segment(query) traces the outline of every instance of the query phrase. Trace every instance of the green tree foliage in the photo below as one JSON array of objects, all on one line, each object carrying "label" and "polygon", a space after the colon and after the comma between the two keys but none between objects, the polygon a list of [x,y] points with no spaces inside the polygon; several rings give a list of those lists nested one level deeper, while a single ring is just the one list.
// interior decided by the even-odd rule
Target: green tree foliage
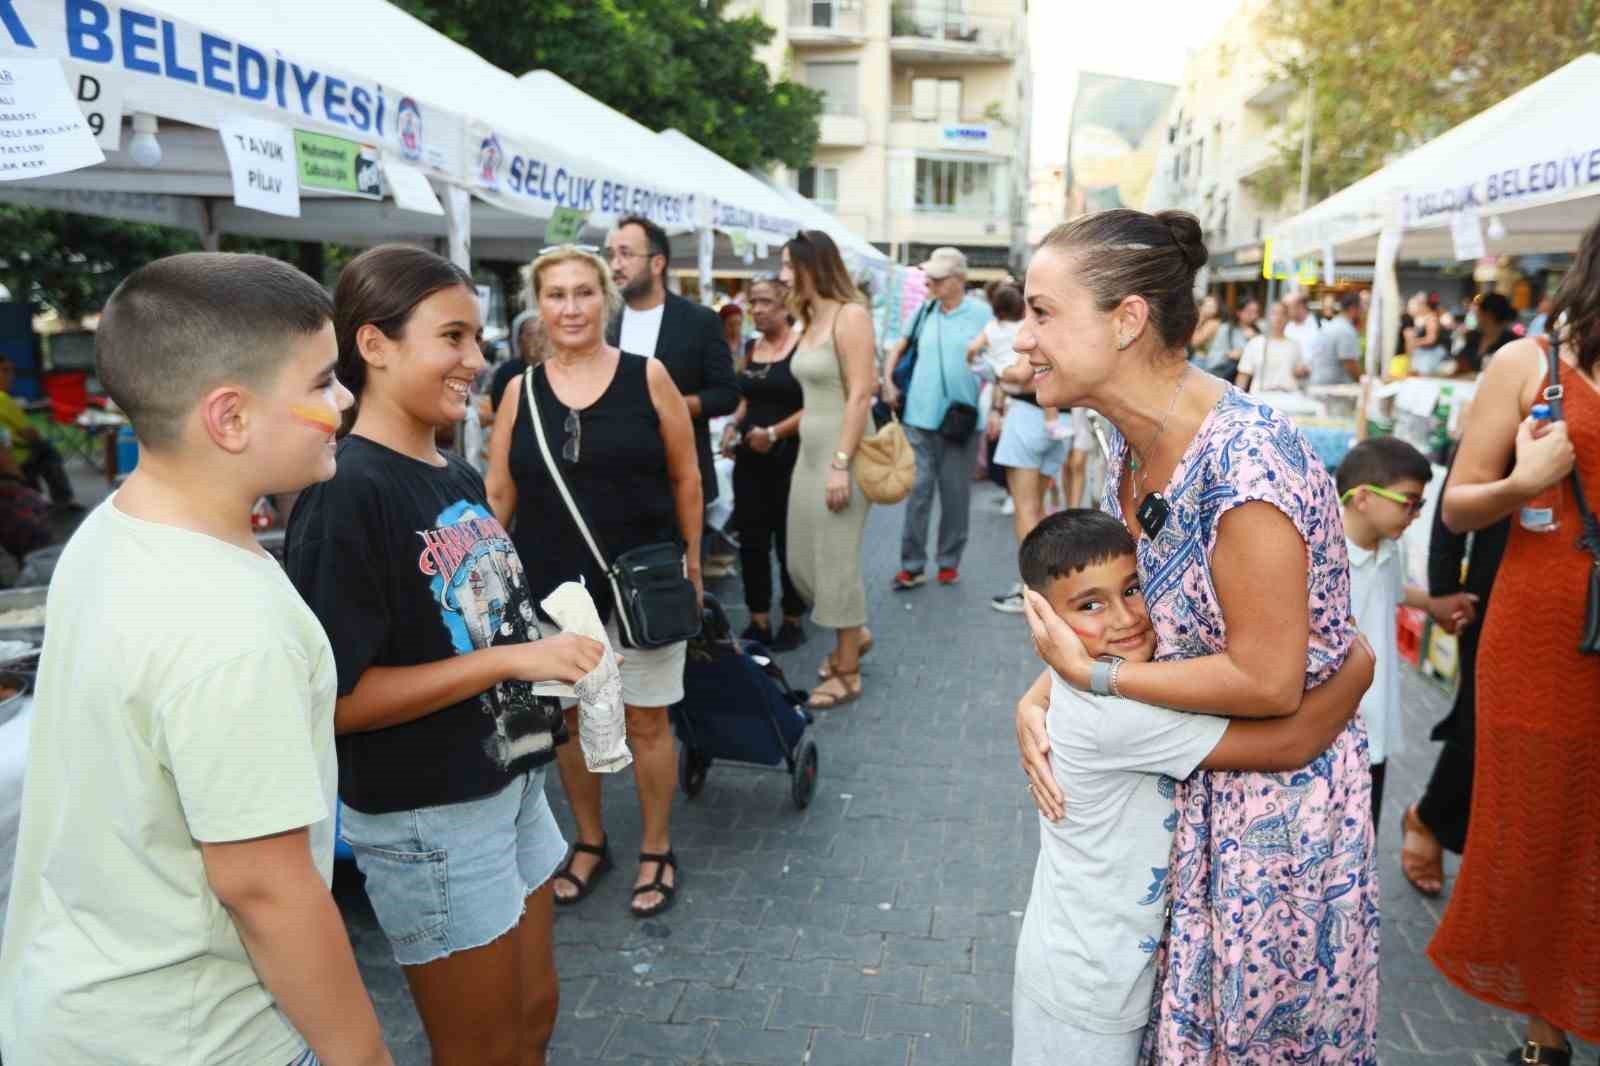
[{"label": "green tree foliage", "polygon": [[817,140],[821,98],[818,92],[784,79],[773,83],[753,51],[771,40],[774,31],[756,16],[726,17],[722,0],[398,0],[401,7],[503,69],[517,75],[546,68],[583,91],[653,129],[676,128],[741,168],[776,162],[797,168],[810,162]]},{"label": "green tree foliage", "polygon": [[0,280],[17,301],[33,301],[57,311],[62,317],[73,321],[100,307],[127,273],[158,257],[199,248],[198,237],[187,231],[118,221],[59,211],[0,204]]},{"label": "green tree foliage", "polygon": [[[1301,86],[1312,85],[1314,106],[1311,171],[1311,203],[1341,189],[1548,74],[1583,53],[1600,51],[1600,0],[1272,0],[1263,11],[1279,40],[1281,73]],[[1284,156],[1261,183],[1262,193],[1272,200],[1298,190],[1305,116],[1297,109],[1279,136]]]}]

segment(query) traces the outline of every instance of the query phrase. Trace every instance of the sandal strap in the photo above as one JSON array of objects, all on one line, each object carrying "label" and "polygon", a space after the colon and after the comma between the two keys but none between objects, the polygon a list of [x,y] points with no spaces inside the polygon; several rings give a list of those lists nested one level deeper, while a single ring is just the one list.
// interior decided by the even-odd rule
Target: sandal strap
[{"label": "sandal strap", "polygon": [[639,862],[655,862],[670,865],[676,870],[678,864],[675,854],[671,849],[664,853],[657,853],[639,852]]},{"label": "sandal strap", "polygon": [[608,839],[604,838],[599,846],[576,842],[570,845],[573,851],[603,858],[609,855],[609,844]]},{"label": "sandal strap", "polygon": [[1526,1066],[1571,1066],[1571,1045],[1558,1048],[1526,1040],[1521,1049],[1520,1062]]},{"label": "sandal strap", "polygon": [[678,867],[678,863],[674,852],[670,849],[664,853],[639,852],[640,862],[656,862],[658,866],[656,877],[649,883],[636,887],[631,894],[635,897],[652,892],[658,892],[669,898],[677,888],[677,884],[667,884],[663,878],[666,867],[670,866],[676,874]]}]

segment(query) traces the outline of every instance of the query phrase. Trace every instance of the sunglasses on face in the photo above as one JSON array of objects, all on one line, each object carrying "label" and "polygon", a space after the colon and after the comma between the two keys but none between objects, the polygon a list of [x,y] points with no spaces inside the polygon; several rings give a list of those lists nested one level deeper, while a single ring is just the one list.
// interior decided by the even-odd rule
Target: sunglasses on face
[{"label": "sunglasses on face", "polygon": [[1420,494],[1404,494],[1371,484],[1365,484],[1348,489],[1341,497],[1341,503],[1347,503],[1359,489],[1364,489],[1379,497],[1404,506],[1408,514],[1415,516],[1420,514],[1424,506],[1424,500]]}]

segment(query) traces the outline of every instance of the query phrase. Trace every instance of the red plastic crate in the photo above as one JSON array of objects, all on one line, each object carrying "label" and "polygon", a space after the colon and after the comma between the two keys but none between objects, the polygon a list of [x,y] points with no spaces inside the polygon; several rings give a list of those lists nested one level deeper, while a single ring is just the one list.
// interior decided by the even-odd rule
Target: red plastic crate
[{"label": "red plastic crate", "polygon": [[1427,618],[1426,614],[1419,609],[1401,606],[1397,608],[1397,647],[1402,658],[1413,666],[1420,666]]}]

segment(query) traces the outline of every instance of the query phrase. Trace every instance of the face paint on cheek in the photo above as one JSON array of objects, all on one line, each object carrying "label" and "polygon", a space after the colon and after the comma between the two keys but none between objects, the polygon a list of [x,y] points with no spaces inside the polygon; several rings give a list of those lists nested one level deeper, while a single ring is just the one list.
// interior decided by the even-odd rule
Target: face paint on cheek
[{"label": "face paint on cheek", "polygon": [[324,433],[333,433],[337,431],[340,421],[339,414],[333,408],[307,405],[293,405],[290,409],[291,416],[301,424]]}]

